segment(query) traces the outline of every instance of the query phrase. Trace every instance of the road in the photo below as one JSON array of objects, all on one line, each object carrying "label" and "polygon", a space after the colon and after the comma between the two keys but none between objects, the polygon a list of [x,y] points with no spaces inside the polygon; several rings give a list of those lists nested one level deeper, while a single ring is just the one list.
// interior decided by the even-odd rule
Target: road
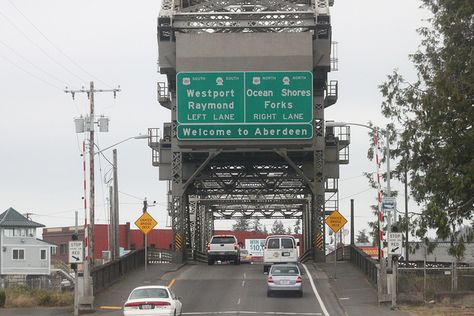
[{"label": "road", "polygon": [[303,276],[304,295],[301,299],[295,295],[280,295],[272,297],[267,297],[266,290],[266,277],[263,273],[262,265],[227,265],[223,264],[214,266],[198,265],[191,265],[185,267],[177,273],[168,274],[166,278],[171,282],[175,280],[172,287],[178,296],[183,296],[184,315],[237,315],[237,312],[248,312],[245,314],[266,315],[293,315],[323,315],[323,311],[314,294],[307,274]]},{"label": "road", "polygon": [[[175,272],[169,272],[161,278],[161,284],[168,284],[177,295],[182,297],[183,307],[183,315],[273,315],[277,316],[292,315],[345,315],[330,290],[316,281],[315,285],[320,297],[319,302],[309,279],[315,272],[313,266],[308,266],[309,273],[303,274],[303,282],[304,294],[302,298],[292,295],[276,295],[272,297],[267,297],[266,290],[266,277],[263,273],[263,265],[253,264],[243,264],[238,266],[230,264],[218,264],[211,266],[203,264],[187,265]],[[124,302],[127,297],[115,297],[113,302],[101,302],[110,310],[98,308],[98,313],[110,315],[121,315],[121,311],[112,309],[119,308],[118,301]],[[126,291],[121,291],[116,293],[123,293],[131,291],[136,284]]]}]

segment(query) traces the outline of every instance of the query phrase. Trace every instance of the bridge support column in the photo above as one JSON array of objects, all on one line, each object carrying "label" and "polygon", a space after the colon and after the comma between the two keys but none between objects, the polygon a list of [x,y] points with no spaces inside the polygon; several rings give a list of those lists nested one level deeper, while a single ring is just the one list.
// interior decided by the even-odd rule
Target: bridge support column
[{"label": "bridge support column", "polygon": [[324,126],[324,98],[325,76],[322,78],[315,78],[315,85],[313,101],[313,162],[314,166],[313,170],[314,174],[313,181],[313,190],[311,208],[311,221],[313,246],[314,250],[313,255],[313,260],[317,262],[325,262],[325,232],[324,219],[325,187],[324,164],[325,157],[324,154],[325,147]]},{"label": "bridge support column", "polygon": [[184,261],[184,253],[187,237],[186,223],[188,218],[186,215],[187,199],[182,188],[182,153],[174,150],[172,153],[172,184],[171,182],[172,199],[170,212],[173,232],[172,250],[176,251],[176,260],[178,264]]}]

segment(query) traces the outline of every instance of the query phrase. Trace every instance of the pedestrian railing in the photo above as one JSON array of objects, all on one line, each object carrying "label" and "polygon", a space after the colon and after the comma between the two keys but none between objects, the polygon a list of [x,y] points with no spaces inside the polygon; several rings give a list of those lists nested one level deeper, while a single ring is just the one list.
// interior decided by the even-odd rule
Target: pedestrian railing
[{"label": "pedestrian railing", "polygon": [[377,284],[378,276],[378,266],[377,262],[364,252],[359,249],[355,246],[351,245],[350,248],[350,262],[356,266],[367,276],[369,280],[374,286]]},{"label": "pedestrian railing", "polygon": [[147,251],[148,258],[148,262],[149,264],[160,263],[170,263],[174,262],[175,257],[175,253],[174,251],[161,249],[149,248]]},{"label": "pedestrian railing", "polygon": [[140,249],[142,250],[133,251],[121,257],[117,260],[111,261],[105,264],[98,266],[96,266],[92,269],[91,274],[93,281],[94,293],[98,293],[104,289],[108,288],[112,284],[122,278],[122,276],[144,265],[145,254],[144,253],[144,249]]}]

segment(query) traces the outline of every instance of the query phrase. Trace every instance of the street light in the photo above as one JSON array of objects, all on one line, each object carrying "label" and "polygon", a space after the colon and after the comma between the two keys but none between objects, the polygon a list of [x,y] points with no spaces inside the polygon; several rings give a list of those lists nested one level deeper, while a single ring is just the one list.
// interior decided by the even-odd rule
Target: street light
[{"label": "street light", "polygon": [[[382,208],[382,193],[380,179],[380,159],[379,155],[380,151],[378,131],[377,129],[371,126],[359,123],[347,122],[342,122],[326,121],[325,124],[328,127],[334,127],[357,126],[367,128],[374,132],[374,142],[376,162],[377,189],[378,215],[379,252],[379,262],[381,271],[381,280],[379,290],[386,288],[385,279],[386,281],[386,267],[385,258],[382,254],[383,244],[383,234],[382,223],[383,219]],[[387,157],[386,159],[387,163],[387,196],[390,196],[390,153],[389,149],[388,134],[389,132],[387,128],[387,137],[386,135],[387,143]],[[391,230],[391,220],[392,214],[387,217],[388,221],[388,234]],[[391,258],[389,255],[389,262]]]},{"label": "street light", "polygon": [[149,135],[139,135],[137,136],[130,137],[116,143],[96,152],[95,154],[101,154],[113,168],[113,188],[109,187],[110,212],[109,227],[109,249],[111,253],[111,259],[113,260],[119,258],[120,255],[119,250],[119,211],[118,188],[118,177],[117,150],[113,148],[113,162],[111,162],[104,156],[103,152],[129,140],[136,139],[147,139]]},{"label": "street light", "polygon": [[149,136],[145,134],[146,135],[140,134],[139,135],[127,138],[114,144],[107,147],[103,149],[102,149],[95,153],[96,154],[100,154],[105,151],[118,145],[132,139],[145,139],[149,138]]}]

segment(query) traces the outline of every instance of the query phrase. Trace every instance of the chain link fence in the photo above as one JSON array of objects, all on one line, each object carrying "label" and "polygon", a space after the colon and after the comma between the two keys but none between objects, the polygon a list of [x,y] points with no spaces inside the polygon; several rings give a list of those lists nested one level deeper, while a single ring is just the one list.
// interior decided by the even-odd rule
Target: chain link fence
[{"label": "chain link fence", "polygon": [[413,301],[424,302],[436,299],[437,295],[449,293],[474,292],[474,267],[460,267],[453,264],[444,266],[438,265],[433,265],[422,267],[402,267],[398,268],[397,279],[397,295],[401,301]]}]

